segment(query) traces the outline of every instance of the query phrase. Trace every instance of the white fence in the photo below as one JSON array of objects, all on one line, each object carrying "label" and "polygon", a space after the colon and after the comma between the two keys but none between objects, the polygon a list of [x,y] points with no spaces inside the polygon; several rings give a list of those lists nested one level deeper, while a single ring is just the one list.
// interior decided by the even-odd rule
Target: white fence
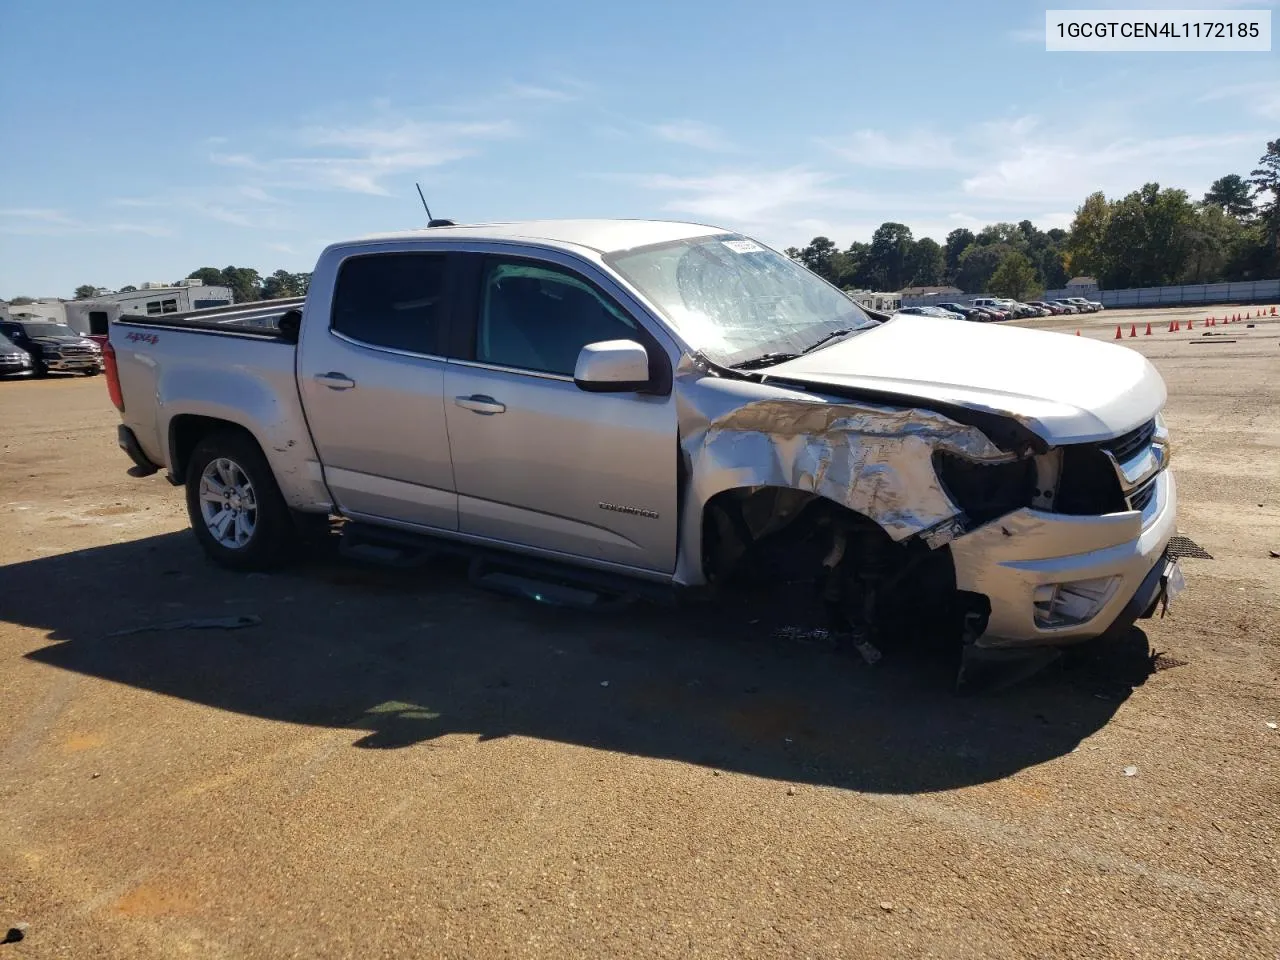
[{"label": "white fence", "polygon": [[[1099,290],[1092,288],[1073,288],[1046,291],[1040,299],[1055,299],[1077,296],[1099,301],[1109,308],[1176,306],[1207,304],[1280,304],[1280,279],[1254,281],[1108,290]],[[975,299],[974,295],[948,295],[903,298],[902,306],[931,305],[940,302],[949,301],[967,303]]]},{"label": "white fence", "polygon": [[[1094,297],[1110,308],[1172,306],[1207,304],[1244,304],[1275,303],[1280,301],[1280,279],[1255,281],[1099,291]],[[1051,298],[1073,294],[1056,292],[1045,295]]]}]

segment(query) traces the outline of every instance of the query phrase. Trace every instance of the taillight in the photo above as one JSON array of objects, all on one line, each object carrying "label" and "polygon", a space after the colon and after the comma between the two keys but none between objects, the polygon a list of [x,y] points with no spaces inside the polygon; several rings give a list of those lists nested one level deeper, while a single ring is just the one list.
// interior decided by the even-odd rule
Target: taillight
[{"label": "taillight", "polygon": [[103,357],[108,391],[111,402],[120,412],[124,412],[125,408],[119,379],[115,348],[109,341],[103,348]]}]

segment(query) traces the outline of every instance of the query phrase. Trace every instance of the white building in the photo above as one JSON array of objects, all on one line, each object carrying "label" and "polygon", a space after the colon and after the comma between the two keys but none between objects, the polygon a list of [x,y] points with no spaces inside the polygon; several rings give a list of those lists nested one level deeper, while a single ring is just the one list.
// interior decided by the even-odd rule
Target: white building
[{"label": "white building", "polygon": [[157,316],[229,305],[234,301],[230,287],[206,285],[199,279],[188,279],[175,284],[151,282],[142,284],[137,290],[125,292],[103,292],[90,299],[66,301],[56,298],[42,298],[30,304],[0,306],[0,315],[39,317],[66,324],[80,334],[92,336],[107,336],[108,324],[127,314]]},{"label": "white building", "polygon": [[82,334],[100,336],[106,335],[108,324],[127,314],[152,316],[185,312],[228,305],[234,301],[230,287],[205,285],[199,279],[187,279],[176,285],[157,283],[144,283],[135,291],[104,294],[90,299],[65,302],[65,323]]},{"label": "white building", "polygon": [[892,313],[900,307],[902,298],[899,293],[870,291],[866,290],[849,289],[844,292],[863,307],[877,312]]}]

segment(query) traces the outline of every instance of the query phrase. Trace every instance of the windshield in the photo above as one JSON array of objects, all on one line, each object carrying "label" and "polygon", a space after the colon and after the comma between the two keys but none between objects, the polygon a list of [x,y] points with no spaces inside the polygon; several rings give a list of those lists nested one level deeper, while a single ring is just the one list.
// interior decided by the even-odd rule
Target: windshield
[{"label": "windshield", "polygon": [[16,346],[8,338],[4,333],[0,333],[0,351],[7,348],[17,350]]},{"label": "windshield", "polygon": [[747,238],[730,234],[676,241],[608,255],[606,262],[653,303],[684,340],[714,363],[731,367],[773,353],[798,354],[840,331],[856,331],[877,325],[854,301],[798,263]]},{"label": "windshield", "polygon": [[21,326],[27,335],[34,338],[43,337],[81,337],[78,333],[65,324],[53,322],[24,322]]}]

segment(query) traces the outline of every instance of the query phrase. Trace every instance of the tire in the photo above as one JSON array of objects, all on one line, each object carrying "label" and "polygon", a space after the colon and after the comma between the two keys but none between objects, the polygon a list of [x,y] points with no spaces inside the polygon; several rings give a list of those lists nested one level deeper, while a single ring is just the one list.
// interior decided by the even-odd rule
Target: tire
[{"label": "tire", "polygon": [[98,376],[101,371],[96,368],[95,369],[84,371],[82,375],[88,377]]},{"label": "tire", "polygon": [[40,379],[47,378],[49,374],[48,368],[41,360],[33,358],[33,365],[32,370],[33,374],[33,378]]},{"label": "tire", "polygon": [[[186,501],[192,530],[208,557],[221,566],[235,570],[263,570],[277,568],[286,560],[296,540],[291,514],[281,494],[271,469],[256,442],[249,435],[237,430],[221,430],[204,437],[194,449],[186,467]],[[220,488],[227,492],[220,501],[216,495]]]}]

